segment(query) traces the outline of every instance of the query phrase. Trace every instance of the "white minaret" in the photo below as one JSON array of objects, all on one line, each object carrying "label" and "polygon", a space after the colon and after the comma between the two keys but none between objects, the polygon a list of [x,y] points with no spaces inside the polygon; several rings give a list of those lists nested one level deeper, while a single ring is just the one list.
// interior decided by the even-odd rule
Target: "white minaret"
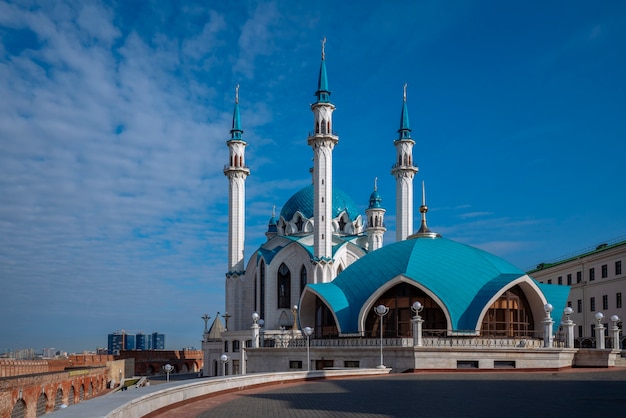
[{"label": "white minaret", "polygon": [[325,54],[324,50],[326,39],[322,40],[322,58],[318,82],[318,90],[316,91],[317,101],[311,105],[314,116],[314,133],[308,137],[308,144],[313,148],[314,160],[313,178],[314,186],[314,271],[313,283],[329,282],[333,277],[332,266],[332,152],[334,147],[338,142],[338,136],[332,134],[333,130],[332,114],[336,107],[329,100],[330,93],[328,86],[325,63]]},{"label": "white minaret", "polygon": [[413,181],[414,175],[418,172],[418,168],[413,165],[412,150],[415,141],[411,138],[407,105],[406,100],[406,91],[407,83],[404,87],[403,103],[400,128],[398,131],[399,137],[394,143],[396,150],[396,161],[392,169],[391,173],[396,179],[396,241],[401,241],[406,239],[413,231]]},{"label": "white minaret", "polygon": [[386,211],[381,205],[382,199],[377,190],[377,178],[375,178],[374,186],[374,190],[370,196],[368,209],[366,209],[367,222],[367,226],[366,230],[368,238],[368,251],[370,252],[380,248],[383,246],[383,239],[386,229],[384,225],[384,215]]},{"label": "white minaret", "polygon": [[229,164],[224,167],[224,174],[228,177],[229,185],[229,210],[228,233],[228,271],[226,274],[227,278],[237,277],[244,273],[244,251],[245,229],[245,181],[250,172],[249,168],[245,164],[245,148],[247,145],[246,141],[242,138],[243,131],[241,128],[240,115],[238,103],[238,94],[239,86],[236,86],[236,93],[235,104],[231,134],[231,139],[226,142],[229,149]]}]

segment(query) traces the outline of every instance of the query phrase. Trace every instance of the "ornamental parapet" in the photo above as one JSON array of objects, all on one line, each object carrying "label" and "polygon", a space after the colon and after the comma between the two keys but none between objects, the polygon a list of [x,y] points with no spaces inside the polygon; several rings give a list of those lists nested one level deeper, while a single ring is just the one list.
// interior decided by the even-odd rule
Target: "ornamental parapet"
[{"label": "ornamental parapet", "polygon": [[[444,336],[440,337],[423,337],[423,347],[460,348],[518,349],[525,348],[530,349],[541,348],[544,341],[540,338],[529,337],[507,338],[466,336]],[[295,334],[292,330],[273,333],[266,332],[261,343],[261,348],[291,348],[306,347],[307,341],[298,330]],[[381,339],[376,337],[346,337],[341,338],[311,338],[310,347],[377,347],[381,345]],[[382,338],[382,345],[386,347],[414,347],[414,339],[401,337],[397,338]],[[561,346],[555,343],[555,347]]]}]

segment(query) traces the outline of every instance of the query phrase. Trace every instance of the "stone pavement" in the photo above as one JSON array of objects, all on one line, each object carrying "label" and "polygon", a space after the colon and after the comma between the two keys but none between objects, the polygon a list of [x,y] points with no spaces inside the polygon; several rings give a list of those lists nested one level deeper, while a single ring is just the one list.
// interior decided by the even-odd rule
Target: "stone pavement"
[{"label": "stone pavement", "polygon": [[612,369],[576,369],[558,372],[471,372],[398,374],[379,377],[324,380],[286,384],[239,391],[187,403],[158,413],[150,414],[150,418],[265,417],[462,417],[543,417],[622,416],[626,408],[626,368]]}]

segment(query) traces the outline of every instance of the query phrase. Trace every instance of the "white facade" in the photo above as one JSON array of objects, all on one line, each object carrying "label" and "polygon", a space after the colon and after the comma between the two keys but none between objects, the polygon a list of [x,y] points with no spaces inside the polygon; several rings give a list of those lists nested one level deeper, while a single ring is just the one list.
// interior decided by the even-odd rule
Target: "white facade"
[{"label": "white facade", "polygon": [[573,310],[571,317],[575,325],[574,334],[578,345],[589,346],[595,341],[595,327],[598,322],[594,316],[600,311],[604,316],[601,322],[606,330],[605,335],[610,336],[613,324],[610,319],[612,315],[617,315],[622,322],[626,314],[623,299],[626,295],[626,276],[624,268],[626,264],[626,240],[606,244],[602,244],[593,249],[557,262],[539,264],[536,269],[529,272],[531,276],[543,283],[572,286],[567,303]]}]

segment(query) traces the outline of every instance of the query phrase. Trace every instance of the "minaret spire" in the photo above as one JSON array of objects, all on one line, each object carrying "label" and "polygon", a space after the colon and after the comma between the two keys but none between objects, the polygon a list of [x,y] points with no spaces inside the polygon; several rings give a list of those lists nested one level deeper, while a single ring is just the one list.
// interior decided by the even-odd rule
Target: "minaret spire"
[{"label": "minaret spire", "polygon": [[269,221],[268,224],[268,229],[266,233],[265,234],[268,240],[269,240],[278,234],[278,230],[276,218],[276,211],[275,213],[276,206],[274,205],[272,209],[272,216]]},{"label": "minaret spire", "polygon": [[322,41],[322,57],[319,74],[317,91],[314,93],[318,100],[310,106],[314,114],[314,132],[307,138],[308,145],[312,147],[314,164],[312,173],[314,186],[314,271],[313,283],[329,282],[334,278],[332,266],[333,259],[332,248],[332,154],[333,148],[338,142],[338,137],[333,134],[333,127],[332,114],[335,109],[329,98],[331,93],[328,88],[325,60],[325,49],[326,37]]},{"label": "minaret spire", "polygon": [[322,41],[322,55],[320,68],[318,80],[318,88],[315,94],[318,98],[317,103],[330,103],[329,97],[331,93],[328,88],[328,82],[325,61],[325,48],[326,38],[324,37]]},{"label": "minaret spire", "polygon": [[245,165],[245,148],[247,144],[243,137],[243,131],[241,127],[241,123],[239,107],[239,84],[235,89],[235,102],[231,132],[231,138],[226,142],[229,149],[229,164],[224,167],[224,174],[228,177],[229,185],[229,213],[228,236],[228,267],[227,278],[236,277],[244,273],[244,249],[245,227],[245,181],[250,172],[249,168]]},{"label": "minaret spire", "polygon": [[431,238],[440,237],[440,235],[430,230],[427,225],[426,216],[427,211],[428,213],[428,208],[426,205],[425,192],[425,188],[424,181],[422,181],[422,203],[420,207],[421,219],[421,225],[418,231],[414,234],[409,237],[409,239],[417,238],[422,237],[426,237]]},{"label": "minaret spire", "polygon": [[412,150],[415,143],[411,136],[407,104],[407,84],[403,84],[403,100],[398,139],[393,142],[396,149],[396,162],[393,167],[391,173],[396,179],[396,241],[401,241],[407,238],[413,232],[413,179],[418,170],[413,164]]}]

